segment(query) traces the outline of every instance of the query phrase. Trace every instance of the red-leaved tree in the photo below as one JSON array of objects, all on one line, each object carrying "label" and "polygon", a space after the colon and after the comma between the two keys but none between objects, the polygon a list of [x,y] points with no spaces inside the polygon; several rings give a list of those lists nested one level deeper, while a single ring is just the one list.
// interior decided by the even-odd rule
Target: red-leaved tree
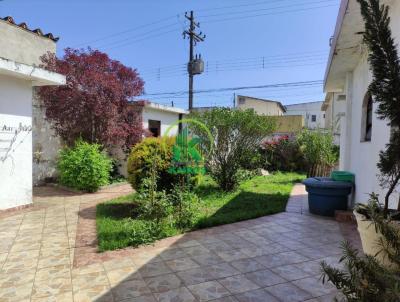
[{"label": "red-leaved tree", "polygon": [[67,48],[63,57],[59,58],[50,53],[42,57],[43,67],[51,71],[57,72],[66,76],[67,82],[66,86],[50,87],[42,87],[39,91],[39,97],[43,100],[46,110],[46,117],[52,124],[57,134],[68,144],[73,144],[77,138],[81,138],[89,142],[101,144],[107,148],[114,147],[121,147],[126,150],[139,140],[143,133],[140,108],[129,105],[129,100],[143,92],[144,82],[139,76],[136,70],[125,66],[118,61],[110,59],[108,55],[99,51],[90,49],[86,51]]}]

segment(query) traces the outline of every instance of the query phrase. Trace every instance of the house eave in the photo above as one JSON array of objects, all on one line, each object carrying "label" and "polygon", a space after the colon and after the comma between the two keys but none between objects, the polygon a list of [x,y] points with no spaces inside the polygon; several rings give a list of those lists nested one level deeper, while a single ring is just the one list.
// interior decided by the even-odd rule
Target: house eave
[{"label": "house eave", "polygon": [[360,11],[359,5],[356,0],[342,0],[340,7],[335,29],[334,35],[332,39],[330,53],[324,79],[324,92],[332,92],[344,89],[346,73],[352,71],[357,65],[363,52],[362,45],[362,33],[364,29],[364,25]]},{"label": "house eave", "polygon": [[0,57],[0,74],[5,75],[19,79],[29,81],[32,83],[32,86],[51,86],[66,85],[66,76],[46,70],[45,69],[17,62]]}]

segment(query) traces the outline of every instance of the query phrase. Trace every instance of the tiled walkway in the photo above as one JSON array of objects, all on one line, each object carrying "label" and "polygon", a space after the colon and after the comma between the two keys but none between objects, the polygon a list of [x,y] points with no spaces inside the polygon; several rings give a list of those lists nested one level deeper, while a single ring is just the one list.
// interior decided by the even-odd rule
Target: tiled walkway
[{"label": "tiled walkway", "polygon": [[211,301],[219,302],[318,301],[331,301],[336,291],[332,286],[323,286],[319,280],[320,272],[319,262],[323,259],[330,263],[337,263],[340,252],[338,245],[345,237],[359,246],[357,233],[354,226],[338,223],[332,220],[302,214],[307,212],[304,189],[301,185],[296,185],[287,208],[288,212],[234,224],[199,231],[163,240],[152,246],[100,254],[96,253],[95,226],[95,205],[99,202],[130,192],[129,186],[116,187],[96,194],[80,195],[66,192],[60,197],[60,191],[50,188],[41,188],[36,191],[35,208],[0,216],[0,301],[81,301],[170,302]]}]

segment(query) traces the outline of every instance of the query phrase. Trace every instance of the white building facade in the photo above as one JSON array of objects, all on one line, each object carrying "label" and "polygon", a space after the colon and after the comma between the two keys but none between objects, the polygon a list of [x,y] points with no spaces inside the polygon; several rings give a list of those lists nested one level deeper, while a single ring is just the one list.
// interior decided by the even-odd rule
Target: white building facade
[{"label": "white building facade", "polygon": [[322,110],[322,106],[323,102],[319,101],[317,102],[310,102],[302,103],[287,105],[285,107],[287,111],[283,114],[288,116],[293,115],[299,115],[303,116],[304,122],[304,128],[310,129],[325,128],[325,111]]},{"label": "white building facade", "polygon": [[37,67],[43,49],[47,49],[48,45],[56,41],[50,34],[45,36],[40,32],[34,32],[27,29],[26,25],[15,25],[10,17],[0,20],[0,210],[22,207],[32,203],[32,107],[34,87],[49,85],[65,85],[65,77],[59,74],[53,73]]},{"label": "white building facade", "polygon": [[[370,193],[374,192],[383,197],[386,191],[380,187],[378,176],[379,172],[377,165],[379,158],[379,152],[384,149],[390,138],[390,129],[385,121],[378,119],[376,114],[377,104],[373,102],[368,93],[368,88],[372,79],[372,75],[368,61],[368,51],[359,33],[364,31],[364,24],[360,12],[360,7],[356,0],[342,0],[331,49],[331,53],[326,73],[324,87],[327,97],[323,105],[331,117],[330,121],[333,126],[336,119],[339,124],[338,128],[340,132],[339,138],[340,144],[340,169],[353,172],[356,177],[355,202],[367,202]],[[389,1],[382,1],[390,6],[391,27],[397,45],[400,41],[400,1]],[[398,200],[398,194],[393,194],[393,200]]]},{"label": "white building facade", "polygon": [[145,101],[142,111],[142,118],[143,128],[151,132],[156,137],[165,135],[174,136],[178,134],[179,125],[179,120],[184,119],[189,112],[183,109],[175,107],[162,105],[152,102]]}]

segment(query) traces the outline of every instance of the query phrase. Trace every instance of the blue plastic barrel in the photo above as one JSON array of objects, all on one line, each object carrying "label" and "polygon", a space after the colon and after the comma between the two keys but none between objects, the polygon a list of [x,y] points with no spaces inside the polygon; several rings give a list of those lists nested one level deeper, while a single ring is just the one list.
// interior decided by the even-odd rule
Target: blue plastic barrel
[{"label": "blue plastic barrel", "polygon": [[306,191],[308,192],[308,197],[309,209],[312,214],[320,215],[325,216],[334,216],[335,210],[347,210],[348,196],[351,192],[353,187],[353,183],[342,181],[335,181],[330,178],[322,177],[316,177],[314,178],[309,178],[303,181],[303,183],[306,187]]}]

